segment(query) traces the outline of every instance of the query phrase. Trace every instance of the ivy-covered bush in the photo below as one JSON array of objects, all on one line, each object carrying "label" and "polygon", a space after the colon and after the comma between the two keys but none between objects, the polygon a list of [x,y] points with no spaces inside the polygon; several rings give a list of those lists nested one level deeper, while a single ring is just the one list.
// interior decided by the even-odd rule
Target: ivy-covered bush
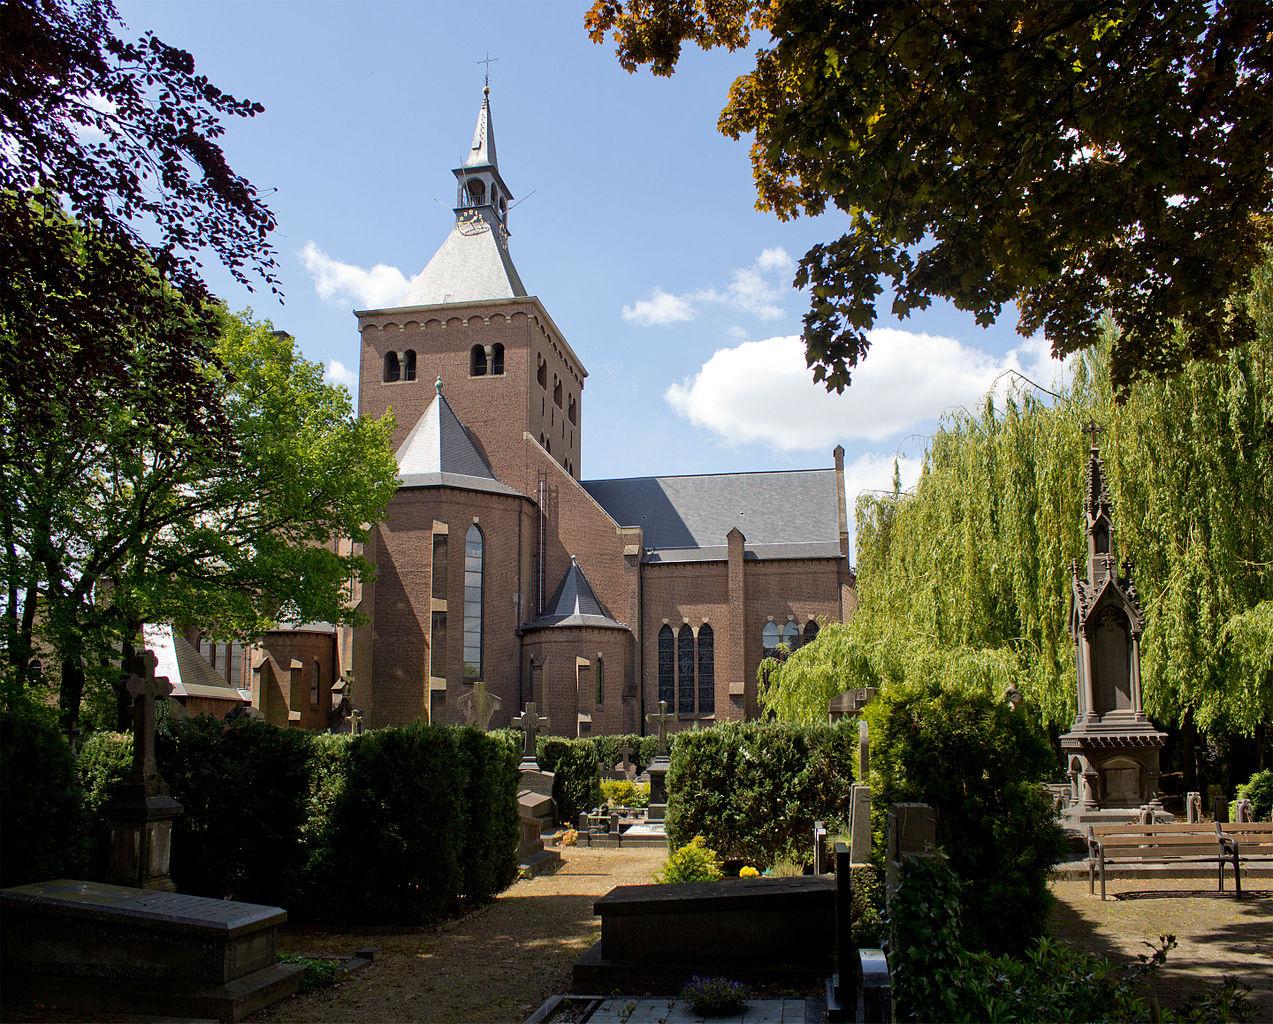
[{"label": "ivy-covered bush", "polygon": [[887,911],[888,953],[896,1021],[1003,1022],[1029,1021],[1040,1022],[1097,1021],[1169,1024],[1210,1021],[1248,1021],[1253,1011],[1242,985],[1233,978],[1199,994],[1180,1010],[1164,1009],[1148,997],[1146,980],[1164,962],[1175,943],[1175,936],[1162,936],[1151,952],[1126,968],[1047,937],[1035,938],[1014,955],[995,955],[967,950],[963,941],[966,921],[960,901],[969,892],[943,857],[915,858],[906,863]]},{"label": "ivy-covered bush", "polygon": [[75,877],[81,873],[86,853],[86,827],[79,786],[69,745],[54,723],[31,713],[0,715],[0,885],[9,886],[61,877]]},{"label": "ivy-covered bush", "polygon": [[980,688],[945,685],[934,680],[926,683],[899,683],[886,686],[865,711],[871,728],[871,774],[873,817],[877,843],[882,845],[888,806],[901,801],[931,804],[937,815],[939,844],[946,850],[950,866],[966,886],[967,945],[994,951],[1017,949],[1042,932],[1050,895],[1046,884],[1051,867],[1064,854],[1064,838],[1040,783],[1055,770],[1055,757],[1039,725],[1025,711],[1015,711],[1001,697]]},{"label": "ivy-covered bush", "polygon": [[680,733],[673,747],[667,781],[669,800],[666,825],[671,845],[680,846],[699,834],[726,859],[736,859],[759,866],[770,866],[782,858],[805,862],[812,857],[812,824],[821,819],[831,831],[847,828],[854,759],[857,752],[857,721],[843,720],[832,725],[804,726],[770,722],[724,723],[707,730]]},{"label": "ivy-covered bush", "polygon": [[571,824],[577,820],[579,813],[599,806],[602,802],[600,770],[596,748],[590,739],[569,739],[558,737],[539,737],[537,741],[537,759],[541,769],[555,774],[553,794],[560,823]]},{"label": "ivy-covered bush", "polygon": [[[1245,798],[1251,801],[1254,818],[1258,821],[1266,821],[1273,817],[1273,770],[1266,769],[1253,774],[1246,783],[1238,786],[1236,795],[1238,799]],[[1232,822],[1236,817],[1236,800],[1230,804],[1229,818]]]}]

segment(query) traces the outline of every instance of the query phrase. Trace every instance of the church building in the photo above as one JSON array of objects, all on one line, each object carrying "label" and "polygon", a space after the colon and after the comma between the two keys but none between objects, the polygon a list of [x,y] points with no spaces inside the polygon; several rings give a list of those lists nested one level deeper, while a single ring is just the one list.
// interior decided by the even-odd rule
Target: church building
[{"label": "church building", "polygon": [[500,727],[533,700],[556,736],[645,731],[646,716],[665,700],[678,728],[752,716],[758,712],[756,674],[762,656],[783,642],[793,648],[815,635],[821,622],[845,620],[855,606],[854,578],[850,568],[842,448],[825,469],[592,480],[584,478],[581,452],[586,367],[540,298],[528,293],[510,255],[509,211],[514,198],[498,163],[488,87],[484,92],[470,149],[456,175],[457,199],[453,229],[407,291],[404,306],[356,312],[360,341],[359,412],[376,418],[392,407],[401,486],[363,550],[378,572],[362,589],[360,607],[368,620],[353,635],[354,700],[369,728],[425,719],[461,722],[461,700],[480,680],[501,703],[490,724]]}]

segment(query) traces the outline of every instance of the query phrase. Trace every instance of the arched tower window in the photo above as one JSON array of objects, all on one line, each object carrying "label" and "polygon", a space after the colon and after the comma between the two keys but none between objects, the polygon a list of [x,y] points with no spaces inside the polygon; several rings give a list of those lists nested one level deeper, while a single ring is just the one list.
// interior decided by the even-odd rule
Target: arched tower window
[{"label": "arched tower window", "polygon": [[595,677],[595,702],[598,707],[604,705],[604,660],[599,653],[596,660]]},{"label": "arched tower window", "polygon": [[390,352],[385,355],[384,359],[383,380],[386,382],[398,382],[401,378],[401,367],[399,358],[396,352]]},{"label": "arched tower window", "polygon": [[553,398],[555,405],[560,409],[563,403],[562,394],[563,395],[561,378],[554,378]]},{"label": "arched tower window", "polygon": [[464,677],[471,680],[480,679],[483,671],[482,658],[484,556],[484,537],[479,527],[474,523],[468,529],[465,542],[464,611]]},{"label": "arched tower window", "polygon": [[465,193],[466,205],[475,206],[483,205],[485,201],[485,184],[479,179],[474,178],[466,181],[464,188]]},{"label": "arched tower window", "polygon": [[470,356],[470,376],[479,376],[486,375],[487,371],[487,361],[485,349],[482,345],[479,344],[472,346]]},{"label": "arched tower window", "polygon": [[503,344],[499,343],[493,345],[490,369],[491,375],[504,375],[504,370],[505,352]]},{"label": "arched tower window", "polygon": [[711,626],[705,623],[699,627],[697,642],[698,662],[698,710],[700,714],[714,714],[714,635]]},{"label": "arched tower window", "polygon": [[794,620],[789,620],[786,624],[783,631],[783,642],[788,646],[789,650],[794,652],[800,646],[801,638],[801,632]]},{"label": "arched tower window", "polygon": [[311,707],[316,708],[319,706],[320,693],[320,666],[318,660],[314,659],[311,664],[310,701]]},{"label": "arched tower window", "polygon": [[569,420],[572,425],[577,425],[577,404],[574,396],[571,396],[568,401],[567,415]]},{"label": "arched tower window", "polygon": [[405,381],[414,381],[416,378],[416,354],[414,350],[409,349],[404,353],[402,365],[402,379]]},{"label": "arched tower window", "polygon": [[660,631],[658,637],[658,700],[667,702],[669,706],[673,706],[675,697],[674,690],[675,659],[674,646],[674,635],[670,626],[665,624]]},{"label": "arched tower window", "polygon": [[767,657],[773,655],[781,642],[778,626],[774,622],[770,621],[764,625],[762,632],[762,656]]},{"label": "arched tower window", "polygon": [[816,621],[811,619],[805,625],[803,633],[803,643],[807,644],[816,638],[819,631],[819,627]]},{"label": "arched tower window", "polygon": [[688,624],[684,624],[679,631],[677,642],[678,680],[678,714],[691,715],[694,711],[695,686],[694,682],[695,662],[693,629]]},{"label": "arched tower window", "polygon": [[541,388],[546,390],[547,386],[547,369],[546,360],[540,357],[537,370],[537,380]]}]

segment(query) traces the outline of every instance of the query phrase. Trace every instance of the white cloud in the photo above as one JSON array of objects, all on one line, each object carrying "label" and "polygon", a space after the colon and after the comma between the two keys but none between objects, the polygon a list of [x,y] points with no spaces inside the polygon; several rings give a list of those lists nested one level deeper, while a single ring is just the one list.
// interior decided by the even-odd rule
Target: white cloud
[{"label": "white cloud", "polygon": [[732,270],[729,284],[722,290],[711,287],[673,294],[660,287],[655,287],[648,297],[622,307],[621,314],[624,320],[646,326],[663,325],[694,320],[703,304],[715,304],[729,306],[762,319],[776,319],[784,312],[778,303],[785,289],[789,287],[789,276],[795,265],[791,256],[781,246],[764,250],[752,265]]},{"label": "white cloud", "polygon": [[330,383],[343,385],[353,391],[358,383],[357,376],[353,370],[347,367],[340,361],[331,358],[326,365],[324,371],[325,377]]},{"label": "white cloud", "polygon": [[687,298],[671,294],[659,288],[655,288],[648,299],[639,300],[631,306],[624,306],[620,312],[624,320],[645,326],[662,325],[692,320],[697,314],[697,310]]},{"label": "white cloud", "polygon": [[404,298],[408,284],[406,277],[397,268],[383,264],[377,264],[369,269],[338,261],[330,257],[312,241],[308,241],[300,251],[301,258],[314,283],[319,298],[338,306],[352,303],[359,308],[380,308],[398,305]]},{"label": "white cloud", "polygon": [[894,465],[896,459],[901,488],[904,492],[914,487],[918,480],[922,464],[919,458],[881,453],[865,453],[845,465],[845,491],[850,521],[852,519],[857,497],[865,493],[892,492]]},{"label": "white cloud", "polygon": [[871,351],[853,375],[853,384],[840,396],[815,383],[805,362],[804,345],[799,336],[780,336],[720,349],[691,377],[668,388],[664,396],[675,412],[728,441],[760,443],[785,451],[824,449],[844,440],[880,441],[894,437],[958,405],[974,409],[1005,368],[1021,370],[1040,383],[1055,376],[1048,368],[1061,368],[1031,340],[1002,359],[948,337],[882,327],[870,332]]}]

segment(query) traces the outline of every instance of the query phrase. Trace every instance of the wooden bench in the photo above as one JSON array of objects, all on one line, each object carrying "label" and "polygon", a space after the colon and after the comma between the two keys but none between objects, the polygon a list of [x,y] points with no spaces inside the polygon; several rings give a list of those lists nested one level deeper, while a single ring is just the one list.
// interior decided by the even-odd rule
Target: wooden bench
[{"label": "wooden bench", "polygon": [[1239,839],[1226,844],[1217,827],[1211,823],[1195,823],[1089,825],[1088,839],[1089,855],[1089,892],[1094,894],[1095,876],[1099,870],[1102,901],[1106,898],[1106,866],[1123,865],[1217,863],[1219,891],[1224,891],[1224,867],[1226,859],[1232,863],[1236,878],[1238,870],[1239,847],[1246,841]]},{"label": "wooden bench", "polygon": [[1248,822],[1244,823],[1225,823],[1218,826],[1221,842],[1225,850],[1225,859],[1231,859],[1234,868],[1236,894],[1241,897],[1241,862],[1246,861],[1273,861],[1273,822]]}]

